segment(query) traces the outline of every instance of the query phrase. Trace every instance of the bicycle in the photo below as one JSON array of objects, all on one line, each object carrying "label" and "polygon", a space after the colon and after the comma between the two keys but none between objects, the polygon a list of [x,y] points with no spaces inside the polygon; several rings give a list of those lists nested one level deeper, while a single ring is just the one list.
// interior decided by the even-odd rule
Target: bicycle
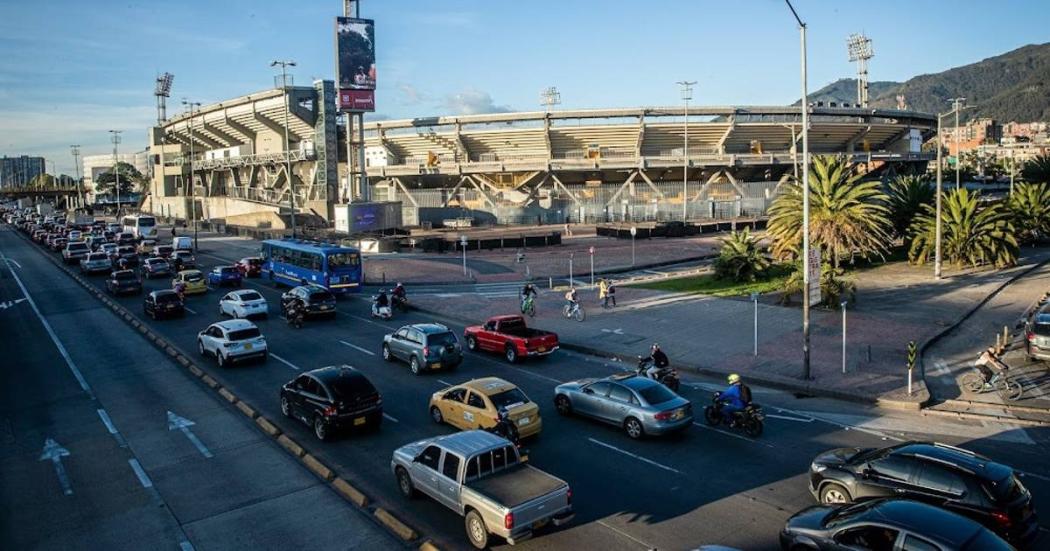
[{"label": "bicycle", "polygon": [[[995,391],[1003,398],[1010,401],[1015,401],[1021,399],[1023,392],[1023,387],[1020,383],[1009,378],[1007,366],[993,356],[986,350],[979,358],[975,364],[974,371],[964,376],[960,382],[963,387],[973,393],[983,393]],[[992,376],[986,382],[984,373],[978,368],[991,363],[995,370]]]},{"label": "bicycle", "polygon": [[520,308],[522,313],[530,316],[531,317],[535,317],[535,305],[533,296],[529,295],[522,300]]},{"label": "bicycle", "polygon": [[583,322],[585,318],[585,312],[579,302],[564,305],[563,310],[563,315],[568,319],[574,319],[579,322]]}]

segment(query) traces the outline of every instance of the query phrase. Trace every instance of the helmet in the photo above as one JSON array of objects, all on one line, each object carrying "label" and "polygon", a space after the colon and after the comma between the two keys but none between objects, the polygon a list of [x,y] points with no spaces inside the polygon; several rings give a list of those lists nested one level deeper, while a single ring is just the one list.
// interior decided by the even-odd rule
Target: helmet
[{"label": "helmet", "polygon": [[653,343],[651,347],[651,349],[655,351],[656,350],[660,348],[659,344],[657,343]]},{"label": "helmet", "polygon": [[741,381],[741,379],[740,375],[739,375],[735,373],[729,375],[727,379],[729,384],[733,384],[737,383]]},{"label": "helmet", "polygon": [[401,287],[404,285],[400,282],[397,282],[396,287]]}]

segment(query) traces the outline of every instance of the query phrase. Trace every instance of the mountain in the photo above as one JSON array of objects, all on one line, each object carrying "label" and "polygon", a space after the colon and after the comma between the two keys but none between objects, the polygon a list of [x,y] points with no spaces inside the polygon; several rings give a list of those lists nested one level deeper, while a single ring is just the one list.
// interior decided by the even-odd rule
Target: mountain
[{"label": "mountain", "polygon": [[[947,112],[950,108],[949,98],[965,97],[967,105],[977,106],[964,112],[963,119],[989,117],[1002,122],[1050,121],[1050,43],[1038,45],[1028,45],[998,56],[938,73],[917,76],[903,83],[873,82],[869,84],[869,96],[873,107],[896,108],[898,94],[905,94],[908,109],[928,113]],[[843,78],[811,94],[811,101],[833,101],[854,103],[856,95],[856,80]]]}]

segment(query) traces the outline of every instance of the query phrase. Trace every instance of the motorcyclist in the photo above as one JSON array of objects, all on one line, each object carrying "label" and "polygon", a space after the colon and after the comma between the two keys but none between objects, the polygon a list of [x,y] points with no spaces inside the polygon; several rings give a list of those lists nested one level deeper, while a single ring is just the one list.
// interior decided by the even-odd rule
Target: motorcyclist
[{"label": "motorcyclist", "polygon": [[735,416],[746,408],[751,401],[751,393],[749,388],[743,384],[740,376],[734,373],[729,375],[727,379],[729,386],[726,390],[720,394],[719,400],[722,404],[722,415],[731,419],[731,425],[735,422]]},{"label": "motorcyclist", "polygon": [[521,307],[524,312],[524,307],[527,300],[530,296],[534,298],[539,294],[531,282],[526,282],[521,291],[520,296]]},{"label": "motorcyclist", "polygon": [[286,318],[289,324],[295,325],[301,327],[302,324],[305,318],[305,308],[303,304],[300,300],[293,300],[288,303],[286,310]]},{"label": "motorcyclist", "polygon": [[658,379],[660,371],[669,366],[669,360],[666,354],[663,352],[658,343],[654,343],[651,348],[651,352],[650,359],[652,360],[652,364],[646,371],[647,378]]},{"label": "motorcyclist", "polygon": [[407,300],[407,292],[404,286],[401,282],[398,282],[391,292],[392,296],[395,302],[403,302]]},{"label": "motorcyclist", "polygon": [[509,416],[509,412],[504,406],[498,409],[498,418],[497,423],[493,428],[495,433],[502,436],[517,445],[520,439],[519,433],[517,428]]},{"label": "motorcyclist", "polygon": [[374,308],[377,313],[380,308],[387,307],[389,306],[390,302],[385,290],[381,289],[376,297],[374,301]]},{"label": "motorcyclist", "polygon": [[181,302],[185,300],[185,293],[186,283],[180,281],[175,284],[174,289]]}]

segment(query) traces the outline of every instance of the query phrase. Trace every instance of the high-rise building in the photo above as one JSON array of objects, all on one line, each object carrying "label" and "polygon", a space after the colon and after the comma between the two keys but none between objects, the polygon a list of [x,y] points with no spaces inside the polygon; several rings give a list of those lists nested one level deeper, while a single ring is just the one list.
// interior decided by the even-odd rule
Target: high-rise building
[{"label": "high-rise building", "polygon": [[5,156],[0,159],[0,188],[11,187],[16,187],[28,185],[34,178],[46,172],[45,167],[45,161],[43,157],[32,157],[24,155],[16,157],[11,157]]}]

